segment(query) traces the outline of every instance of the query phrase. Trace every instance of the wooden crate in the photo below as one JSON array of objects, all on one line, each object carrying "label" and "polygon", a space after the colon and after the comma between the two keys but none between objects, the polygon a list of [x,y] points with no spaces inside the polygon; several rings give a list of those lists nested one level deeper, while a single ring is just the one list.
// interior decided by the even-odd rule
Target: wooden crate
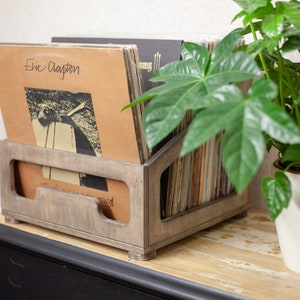
[{"label": "wooden crate", "polygon": [[[0,142],[1,163],[0,167],[2,212],[7,222],[26,222],[122,249],[128,251],[129,259],[148,260],[156,256],[156,250],[162,247],[229,218],[242,213],[249,209],[247,194],[226,196],[167,219],[161,219],[160,212],[160,177],[163,172],[178,156],[181,148],[183,136],[179,135],[167,144],[148,161],[143,164],[134,164],[56,150],[10,142],[6,140]],[[130,220],[126,223],[117,222],[104,216],[98,201],[92,197],[66,192],[44,187],[38,187],[35,199],[28,199],[17,194],[14,179],[14,169],[13,164],[15,160],[64,169],[123,181],[128,185],[130,194]]]}]

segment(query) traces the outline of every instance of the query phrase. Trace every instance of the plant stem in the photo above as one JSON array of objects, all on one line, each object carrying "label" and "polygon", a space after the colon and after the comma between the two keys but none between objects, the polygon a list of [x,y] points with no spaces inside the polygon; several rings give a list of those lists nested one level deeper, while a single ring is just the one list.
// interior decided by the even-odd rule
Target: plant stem
[{"label": "plant stem", "polygon": [[[286,78],[286,83],[290,91],[290,95],[292,99],[291,98],[292,101],[297,98],[297,93],[295,92],[288,68],[284,62],[283,59],[282,55],[278,47],[277,52],[278,61],[279,75],[279,93],[281,105],[285,108],[285,101],[283,93],[283,88],[284,74]],[[293,111],[295,112],[297,124],[300,124],[300,115],[299,106],[297,105],[293,102],[292,105],[291,114]]]},{"label": "plant stem", "polygon": [[294,105],[295,109],[296,116],[297,122],[297,124],[300,124],[300,116],[299,107],[296,105]]},{"label": "plant stem", "polygon": [[[263,67],[263,69],[265,73],[267,79],[271,79],[270,78],[267,65],[265,61],[265,59],[261,51],[258,54]],[[252,35],[254,39],[254,41],[257,41],[258,40],[255,30],[252,20],[250,20],[249,24],[251,29]]]},{"label": "plant stem", "polygon": [[277,52],[278,66],[278,70],[279,74],[278,79],[279,96],[279,100],[280,104],[284,110],[285,108],[285,104],[283,92],[283,82],[284,66],[282,56],[279,49],[277,47]]}]

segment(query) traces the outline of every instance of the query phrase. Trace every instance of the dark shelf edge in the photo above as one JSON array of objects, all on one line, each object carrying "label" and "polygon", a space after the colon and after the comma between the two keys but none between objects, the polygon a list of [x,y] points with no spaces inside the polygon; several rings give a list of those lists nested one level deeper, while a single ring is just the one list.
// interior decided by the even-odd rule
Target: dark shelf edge
[{"label": "dark shelf edge", "polygon": [[86,273],[120,284],[157,296],[167,299],[203,299],[207,300],[214,299],[222,300],[237,299],[249,299],[242,296],[234,294],[179,278],[139,266],[130,263],[106,256],[97,253],[64,243],[52,240],[30,233],[0,224],[0,244],[4,244],[8,247],[13,248],[26,253]]}]

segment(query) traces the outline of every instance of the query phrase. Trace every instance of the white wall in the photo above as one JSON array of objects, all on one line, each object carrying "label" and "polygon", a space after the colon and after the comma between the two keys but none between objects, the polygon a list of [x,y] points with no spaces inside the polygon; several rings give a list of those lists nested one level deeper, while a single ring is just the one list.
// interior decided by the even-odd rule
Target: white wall
[{"label": "white wall", "polygon": [[230,21],[239,8],[232,0],[155,0],[148,1],[138,0],[83,0],[28,0],[24,1],[16,0],[0,0],[0,42],[49,42],[52,36],[65,35],[77,36],[136,37],[148,37],[183,38],[205,34],[224,35],[230,28]]}]

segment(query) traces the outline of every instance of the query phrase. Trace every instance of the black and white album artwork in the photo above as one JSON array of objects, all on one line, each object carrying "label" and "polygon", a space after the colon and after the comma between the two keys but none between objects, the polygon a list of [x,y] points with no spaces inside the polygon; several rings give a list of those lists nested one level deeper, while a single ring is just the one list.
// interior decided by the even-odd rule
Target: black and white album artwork
[{"label": "black and white album artwork", "polygon": [[[25,93],[30,114],[37,145],[44,147],[72,152],[87,155],[102,157],[101,145],[96,122],[91,94],[87,93],[56,90],[30,88],[26,87]],[[47,178],[71,183],[102,190],[107,191],[107,186],[106,179],[100,177],[43,166],[43,175]]]}]

